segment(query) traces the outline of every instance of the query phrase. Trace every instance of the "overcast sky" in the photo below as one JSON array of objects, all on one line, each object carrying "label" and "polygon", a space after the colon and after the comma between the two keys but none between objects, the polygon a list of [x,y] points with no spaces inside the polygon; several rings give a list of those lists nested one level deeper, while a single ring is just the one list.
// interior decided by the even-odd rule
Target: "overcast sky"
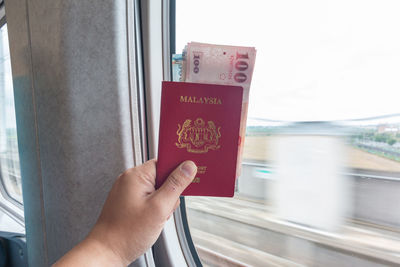
[{"label": "overcast sky", "polygon": [[250,94],[249,117],[259,117],[278,120],[306,121],[313,120],[337,120],[363,118],[400,112],[400,1],[337,0],[330,1],[322,0],[307,1],[291,0],[272,1],[250,0],[204,0],[200,1],[177,0],[177,52],[180,52],[186,43],[192,41],[229,45],[254,46],[257,50],[257,56]]}]

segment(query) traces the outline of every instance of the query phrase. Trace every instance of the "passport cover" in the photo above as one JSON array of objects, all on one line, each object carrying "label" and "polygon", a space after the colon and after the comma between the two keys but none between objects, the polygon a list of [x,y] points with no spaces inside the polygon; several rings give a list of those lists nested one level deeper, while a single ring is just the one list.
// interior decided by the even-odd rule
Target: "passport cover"
[{"label": "passport cover", "polygon": [[239,86],[207,84],[176,82],[162,82],[162,89],[160,123],[156,183],[156,188],[159,188],[171,172],[185,160],[191,160],[197,164],[198,171],[193,181],[181,195],[188,196],[209,196],[232,197],[234,193],[239,136],[243,88]]}]

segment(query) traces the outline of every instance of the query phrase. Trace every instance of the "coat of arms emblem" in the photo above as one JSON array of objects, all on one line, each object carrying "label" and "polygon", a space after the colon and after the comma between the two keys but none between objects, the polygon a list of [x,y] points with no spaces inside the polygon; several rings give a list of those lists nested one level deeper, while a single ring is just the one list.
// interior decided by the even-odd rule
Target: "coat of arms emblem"
[{"label": "coat of arms emblem", "polygon": [[192,119],[186,119],[182,125],[178,124],[178,129],[177,133],[178,137],[178,141],[175,145],[179,148],[186,148],[188,152],[195,153],[207,153],[209,149],[216,150],[220,148],[220,146],[218,143],[221,136],[220,129],[222,127],[216,127],[213,121],[208,121],[206,126],[205,122],[202,118],[198,118],[192,123]]}]

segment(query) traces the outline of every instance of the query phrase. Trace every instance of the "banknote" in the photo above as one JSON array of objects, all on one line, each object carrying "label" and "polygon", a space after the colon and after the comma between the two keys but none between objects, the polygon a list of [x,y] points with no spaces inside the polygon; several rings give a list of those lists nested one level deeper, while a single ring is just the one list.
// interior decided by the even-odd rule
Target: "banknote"
[{"label": "banknote", "polygon": [[243,97],[240,128],[239,147],[237,165],[237,177],[241,174],[241,164],[244,145],[248,107],[249,93],[254,67],[256,55],[256,49],[253,47],[247,47],[207,44],[205,43],[191,42],[184,48],[183,57],[184,78],[181,79],[186,82],[219,84],[228,85],[238,85],[243,87]]},{"label": "banknote", "polygon": [[256,51],[254,47],[247,47],[231,46],[207,44],[203,43],[192,42],[187,45],[186,65],[185,80],[188,82],[211,83],[217,84],[238,85],[242,86],[244,90],[243,102],[248,102],[249,96],[249,92],[254,66],[256,55]]},{"label": "banknote", "polygon": [[182,54],[173,54],[172,57],[172,81],[183,82],[184,82],[186,77],[185,73],[186,71],[186,51],[184,50]]},{"label": "banknote", "polygon": [[184,61],[182,54],[173,54],[172,57],[172,81],[177,81],[175,82],[184,81],[185,76],[183,72],[183,59]]}]

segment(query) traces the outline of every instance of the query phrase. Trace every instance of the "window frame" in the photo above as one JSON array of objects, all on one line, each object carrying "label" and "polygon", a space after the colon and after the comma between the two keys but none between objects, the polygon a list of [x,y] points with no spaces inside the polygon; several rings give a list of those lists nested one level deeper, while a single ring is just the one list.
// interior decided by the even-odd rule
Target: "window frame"
[{"label": "window frame", "polygon": [[[142,41],[143,66],[145,90],[146,114],[146,120],[148,152],[146,159],[155,158],[157,154],[159,120],[161,93],[161,81],[165,81],[172,80],[171,63],[171,56],[175,51],[175,0],[166,0],[162,1],[152,0],[141,2]],[[159,238],[153,248],[154,259],[157,266],[187,266],[191,267],[196,266],[202,266],[190,236],[189,228],[186,215],[185,200],[181,196],[181,203],[179,207],[167,222]]]},{"label": "window frame", "polygon": [[[19,202],[19,201],[12,197],[8,191],[4,181],[4,179],[1,173],[0,174],[0,194],[2,195],[3,199],[11,203],[18,208],[22,210],[23,210],[23,203]],[[0,198],[0,203],[4,202],[1,199]]]},{"label": "window frame", "polygon": [[[8,191],[5,185],[4,178],[0,172],[0,209],[8,215],[21,226],[24,228],[25,226],[24,222],[24,218],[23,203],[20,202],[12,197]],[[5,26],[7,22],[6,19],[5,8],[4,1],[0,1],[0,29]]]},{"label": "window frame", "polygon": [[183,195],[180,199],[180,206],[174,214],[176,228],[181,247],[186,258],[190,260],[191,266],[202,266],[201,261],[194,244],[193,240],[191,236],[190,229],[187,217],[187,212],[186,207],[185,198]]},{"label": "window frame", "polygon": [[[175,224],[179,241],[185,257],[190,264],[188,266],[202,266],[200,259],[191,236],[187,215],[185,197],[181,195],[180,200],[180,206],[174,214]],[[169,44],[170,48],[169,59],[169,69],[170,71],[169,80],[172,81],[172,55],[176,53],[176,0],[169,0],[169,6],[164,9],[169,11]]]}]

